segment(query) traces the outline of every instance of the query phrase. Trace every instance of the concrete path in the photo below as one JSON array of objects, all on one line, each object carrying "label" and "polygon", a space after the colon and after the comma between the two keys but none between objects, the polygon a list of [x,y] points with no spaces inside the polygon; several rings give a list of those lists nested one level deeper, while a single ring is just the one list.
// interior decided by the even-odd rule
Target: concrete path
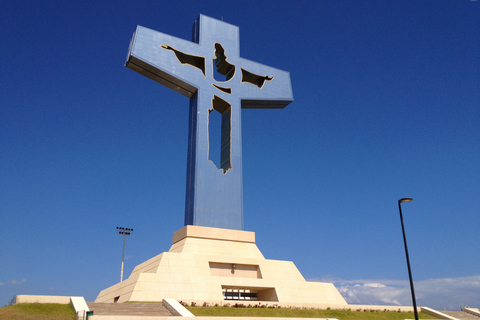
[{"label": "concrete path", "polygon": [[468,313],[463,311],[441,311],[442,313],[450,316],[460,320],[480,320],[480,317]]}]

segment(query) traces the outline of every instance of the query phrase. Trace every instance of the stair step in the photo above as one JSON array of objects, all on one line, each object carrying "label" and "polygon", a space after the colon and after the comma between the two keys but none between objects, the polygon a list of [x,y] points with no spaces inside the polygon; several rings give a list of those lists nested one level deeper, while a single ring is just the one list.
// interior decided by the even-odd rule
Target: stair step
[{"label": "stair step", "polygon": [[87,304],[90,310],[94,312],[94,315],[123,315],[146,316],[174,316],[160,303],[94,303],[88,302]]}]

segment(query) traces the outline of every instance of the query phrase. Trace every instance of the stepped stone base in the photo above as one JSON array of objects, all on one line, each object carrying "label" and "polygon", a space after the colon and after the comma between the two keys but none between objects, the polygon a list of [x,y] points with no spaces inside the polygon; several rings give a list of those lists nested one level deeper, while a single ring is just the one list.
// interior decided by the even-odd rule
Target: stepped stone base
[{"label": "stepped stone base", "polygon": [[100,292],[95,302],[160,301],[166,297],[189,303],[193,302],[215,304],[238,303],[249,304],[264,303],[296,307],[348,306],[346,302],[332,283],[307,282],[292,261],[266,260],[255,244],[255,233],[253,232],[195,226],[186,226],[173,234],[173,244],[169,251],[162,253],[139,265],[135,268],[129,278]]}]

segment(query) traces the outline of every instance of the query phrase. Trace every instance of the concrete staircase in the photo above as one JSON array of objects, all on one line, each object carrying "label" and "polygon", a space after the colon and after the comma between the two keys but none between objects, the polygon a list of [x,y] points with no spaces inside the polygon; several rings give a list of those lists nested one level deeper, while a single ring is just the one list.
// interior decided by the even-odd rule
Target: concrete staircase
[{"label": "concrete staircase", "polygon": [[480,320],[480,317],[466,312],[464,311],[441,311],[441,313],[442,313],[455,318],[459,320]]},{"label": "concrete staircase", "polygon": [[88,302],[87,304],[90,310],[94,312],[93,316],[100,316],[104,315],[113,316],[134,316],[141,317],[145,316],[168,317],[175,316],[163,306],[162,303],[94,303]]}]

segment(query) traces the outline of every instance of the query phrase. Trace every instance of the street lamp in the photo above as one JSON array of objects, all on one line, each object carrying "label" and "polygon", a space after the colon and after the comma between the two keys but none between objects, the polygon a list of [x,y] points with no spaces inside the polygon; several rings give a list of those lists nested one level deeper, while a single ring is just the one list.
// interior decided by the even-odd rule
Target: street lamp
[{"label": "street lamp", "polygon": [[404,243],[406,255],[407,264],[409,276],[411,292],[413,304],[415,319],[415,320],[419,320],[418,315],[415,296],[412,276],[410,264],[408,251],[403,220],[402,212],[401,207],[401,203],[406,202],[410,202],[414,199],[410,198],[403,198],[399,200],[398,199],[398,203],[402,228]]},{"label": "street lamp", "polygon": [[123,281],[123,277],[124,261],[125,243],[125,237],[133,232],[133,229],[129,228],[117,227],[118,234],[123,235],[123,249],[122,256],[121,275],[121,282]]}]

